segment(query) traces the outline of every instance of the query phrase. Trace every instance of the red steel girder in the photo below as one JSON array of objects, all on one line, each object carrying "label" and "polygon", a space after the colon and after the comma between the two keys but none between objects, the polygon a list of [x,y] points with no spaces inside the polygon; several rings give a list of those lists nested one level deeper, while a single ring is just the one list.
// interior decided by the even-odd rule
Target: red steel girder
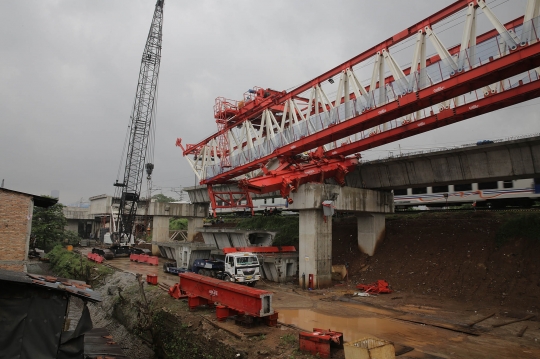
[{"label": "red steel girder", "polygon": [[[252,215],[254,215],[252,199],[248,192],[244,190],[242,191],[215,191],[212,186],[213,185],[208,185],[207,188],[212,208],[213,208],[213,216],[217,217],[216,209],[221,208],[249,208]],[[218,205],[218,201],[223,202],[225,205]],[[245,200],[246,204],[240,203]]]},{"label": "red steel girder", "polygon": [[334,178],[339,184],[344,185],[346,174],[356,167],[359,161],[355,158],[336,158],[332,159],[275,171],[271,171],[263,176],[248,180],[243,180],[239,182],[239,186],[253,193],[268,193],[276,191],[280,191],[281,197],[286,198],[290,192],[294,192],[302,184],[309,182],[316,182],[321,183],[328,178]]},{"label": "red steel girder", "polygon": [[188,295],[188,297],[197,297],[202,298],[211,303],[219,302],[221,304],[237,311],[253,317],[265,317],[274,314],[274,310],[272,306],[272,299],[273,293],[263,290],[253,288],[235,283],[227,282],[193,273],[180,273],[180,290]]},{"label": "red steel girder", "polygon": [[487,97],[450,109],[441,112],[416,121],[378,134],[340,147],[325,153],[326,157],[337,156],[344,156],[352,154],[396,141],[471,118],[523,102],[535,98],[540,97],[540,79],[509,90],[491,95]]},{"label": "red steel girder", "polygon": [[505,56],[492,61],[466,72],[459,73],[452,77],[437,84],[417,92],[408,94],[386,105],[365,112],[357,116],[277,149],[272,154],[218,175],[210,179],[200,182],[204,184],[221,183],[258,168],[262,164],[275,157],[282,156],[286,157],[301,153],[359,132],[436,104],[482,87],[513,76],[534,68],[540,66],[540,42],[531,45],[522,47]]},{"label": "red steel girder", "polygon": [[[290,99],[300,95],[314,86],[325,81],[334,76],[338,75],[343,71],[372,57],[379,51],[395,45],[422,30],[427,26],[431,26],[460,11],[468,7],[469,3],[474,2],[476,6],[476,0],[458,0],[445,8],[389,38],[356,56],[317,77],[296,88],[290,92],[283,91],[280,96],[279,91],[266,98],[256,107],[250,109],[236,116],[233,124],[222,129],[215,134],[194,145],[189,145],[184,152],[184,157],[215,138],[226,133],[230,127],[235,126],[253,116],[256,116],[272,106],[280,104]],[[435,62],[437,57],[431,58]],[[456,50],[459,51],[459,46]]]}]

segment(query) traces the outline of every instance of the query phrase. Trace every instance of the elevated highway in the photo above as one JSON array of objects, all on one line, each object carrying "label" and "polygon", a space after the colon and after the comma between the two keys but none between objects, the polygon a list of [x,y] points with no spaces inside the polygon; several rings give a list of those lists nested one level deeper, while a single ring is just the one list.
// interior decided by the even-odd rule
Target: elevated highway
[{"label": "elevated highway", "polygon": [[446,185],[499,180],[510,180],[540,177],[540,136],[528,138],[439,151],[391,158],[377,161],[362,163],[346,176],[346,185],[352,187],[385,190]]}]

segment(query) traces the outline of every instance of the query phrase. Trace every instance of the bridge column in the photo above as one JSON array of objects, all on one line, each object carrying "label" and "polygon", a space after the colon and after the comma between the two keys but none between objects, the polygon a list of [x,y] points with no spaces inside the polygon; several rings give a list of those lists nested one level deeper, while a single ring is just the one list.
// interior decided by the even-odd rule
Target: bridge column
[{"label": "bridge column", "polygon": [[368,226],[361,222],[362,233],[378,233],[373,237],[381,238],[381,227],[384,234],[384,213],[393,213],[393,194],[388,191],[378,191],[325,184],[308,183],[300,186],[296,192],[291,193],[290,197],[293,201],[289,208],[300,212],[299,228],[299,284],[302,285],[302,274],[305,274],[306,286],[309,282],[309,274],[313,274],[314,288],[322,288],[331,285],[332,243],[332,217],[323,218],[323,201],[330,201],[336,211],[362,213],[369,219],[365,220]]},{"label": "bridge column", "polygon": [[309,274],[313,275],[313,288],[322,288],[329,287],[332,283],[331,277],[332,257],[332,217],[327,217],[325,221],[322,209],[306,209],[299,211],[299,283],[302,286],[302,274],[305,274],[306,288],[309,286]]},{"label": "bridge column", "polygon": [[198,228],[202,228],[204,224],[204,218],[195,217],[192,217],[188,218],[187,239],[188,242],[192,242],[197,232],[196,229]]},{"label": "bridge column", "polygon": [[[169,242],[169,222],[170,216],[157,216],[157,215],[153,217],[152,241],[153,242]],[[152,254],[155,255],[161,254],[160,253],[158,246],[153,244],[152,247]]]},{"label": "bridge column", "polygon": [[360,250],[370,256],[374,255],[377,244],[385,237],[385,215],[378,213],[363,213],[361,214],[357,214],[357,226],[358,246]]}]

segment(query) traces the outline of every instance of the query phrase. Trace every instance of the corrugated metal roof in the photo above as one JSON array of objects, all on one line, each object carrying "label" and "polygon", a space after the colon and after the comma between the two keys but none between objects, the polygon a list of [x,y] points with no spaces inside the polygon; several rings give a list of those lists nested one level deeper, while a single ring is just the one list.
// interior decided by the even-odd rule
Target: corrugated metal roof
[{"label": "corrugated metal roof", "polygon": [[56,277],[30,274],[22,272],[11,271],[0,269],[0,281],[22,283],[38,287],[42,287],[50,290],[61,291],[67,294],[72,295],[91,302],[100,302],[101,298],[99,293],[90,289],[90,287],[82,282]]},{"label": "corrugated metal roof", "polygon": [[4,191],[9,192],[20,194],[28,196],[33,197],[34,203],[35,206],[40,207],[47,208],[57,203],[58,199],[54,198],[46,197],[39,196],[27,193],[12,190],[5,188],[0,188],[0,191]]}]

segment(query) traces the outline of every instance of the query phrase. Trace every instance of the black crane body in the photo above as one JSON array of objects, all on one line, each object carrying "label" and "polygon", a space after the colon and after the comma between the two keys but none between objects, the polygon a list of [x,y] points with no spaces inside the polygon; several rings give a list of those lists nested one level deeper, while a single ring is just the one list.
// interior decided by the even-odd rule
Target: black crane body
[{"label": "black crane body", "polygon": [[124,254],[128,254],[134,251],[129,245],[133,232],[145,169],[149,178],[151,176],[154,165],[150,162],[145,164],[155,113],[155,106],[161,57],[163,13],[164,0],[158,0],[155,6],[154,14],[142,57],[136,93],[130,119],[129,133],[128,137],[123,182],[117,181],[113,184],[116,188],[113,203],[118,203],[118,211],[116,215],[112,214],[111,227],[111,239],[113,244],[109,250],[95,250],[106,258]]}]

